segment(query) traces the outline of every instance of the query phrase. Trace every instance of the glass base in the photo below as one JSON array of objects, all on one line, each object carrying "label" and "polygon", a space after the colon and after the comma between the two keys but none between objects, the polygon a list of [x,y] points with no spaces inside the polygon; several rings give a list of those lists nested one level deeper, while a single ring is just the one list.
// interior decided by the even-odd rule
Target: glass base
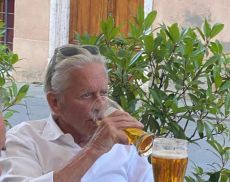
[{"label": "glass base", "polygon": [[139,155],[142,156],[148,156],[152,154],[152,150],[154,135],[153,133],[144,133],[143,135],[139,137],[137,141],[136,140],[135,145],[137,149]]}]

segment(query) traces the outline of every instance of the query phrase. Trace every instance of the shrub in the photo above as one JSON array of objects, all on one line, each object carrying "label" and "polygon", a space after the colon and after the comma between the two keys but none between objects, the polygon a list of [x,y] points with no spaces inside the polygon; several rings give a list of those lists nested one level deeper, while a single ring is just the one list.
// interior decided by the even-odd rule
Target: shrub
[{"label": "shrub", "polygon": [[[97,36],[91,36],[87,34],[81,35],[77,35],[77,39],[80,44],[93,44],[98,45],[102,53],[108,60],[111,96],[127,111],[140,120],[144,125],[146,130],[153,132],[158,136],[173,137],[185,139],[192,143],[202,139],[205,139],[215,151],[220,158],[220,165],[214,166],[214,170],[210,172],[205,172],[199,166],[195,166],[194,176],[185,177],[187,181],[215,181],[229,179],[230,171],[224,167],[230,158],[230,147],[223,146],[214,138],[218,135],[225,135],[229,136],[229,130],[224,121],[229,118],[230,112],[230,59],[227,53],[224,52],[222,43],[214,38],[225,26],[218,23],[212,26],[205,20],[202,28],[196,27],[192,27],[184,28],[175,23],[169,26],[163,24],[154,30],[150,30],[157,13],[154,11],[150,12],[145,19],[143,9],[139,8],[138,13],[134,18],[134,23],[130,23],[130,32],[127,36],[123,35],[119,28],[115,26],[113,18],[110,17],[107,21],[101,23],[101,34]],[[187,130],[193,128],[192,133]]]},{"label": "shrub", "polygon": [[[4,112],[4,119],[6,122],[5,124],[9,125],[8,119],[17,111],[13,109],[12,108],[13,105],[20,103],[21,100],[25,97],[29,87],[27,84],[22,85],[19,89],[15,81],[12,76],[12,71],[14,70],[14,66],[19,60],[18,55],[13,53],[11,50],[9,50],[7,46],[3,44],[0,44],[0,107],[0,112]],[[0,22],[0,37],[2,37],[5,31],[3,22]]]}]

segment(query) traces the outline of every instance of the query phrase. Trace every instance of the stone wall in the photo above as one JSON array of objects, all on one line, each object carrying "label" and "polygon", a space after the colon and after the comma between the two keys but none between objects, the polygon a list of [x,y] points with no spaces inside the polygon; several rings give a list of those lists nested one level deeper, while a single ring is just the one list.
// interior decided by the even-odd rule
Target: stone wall
[{"label": "stone wall", "polygon": [[16,72],[15,76],[16,80],[20,81],[24,81],[31,82],[41,81],[46,66],[48,61],[49,37],[49,30],[50,4],[50,0],[17,0],[15,1],[14,34],[14,40],[13,51],[18,54],[21,60],[16,65]]},{"label": "stone wall", "polygon": [[226,51],[230,51],[230,23],[229,19],[230,15],[230,0],[153,0],[153,10],[157,10],[158,14],[154,26],[157,26],[157,24],[162,23],[169,25],[176,22],[183,26],[196,26],[201,27],[202,23],[205,18],[212,24],[219,23],[223,23],[225,26],[222,32],[218,35],[217,39],[219,39],[223,44]]}]

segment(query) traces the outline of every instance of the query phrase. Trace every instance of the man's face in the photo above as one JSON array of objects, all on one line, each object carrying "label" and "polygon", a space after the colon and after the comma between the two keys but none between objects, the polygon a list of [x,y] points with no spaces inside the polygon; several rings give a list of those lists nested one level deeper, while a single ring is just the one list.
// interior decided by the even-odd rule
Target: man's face
[{"label": "man's face", "polygon": [[61,128],[64,132],[71,133],[75,138],[83,139],[88,137],[92,135],[96,129],[97,126],[90,116],[89,114],[91,107],[95,100],[103,96],[107,95],[108,83],[105,73],[103,65],[98,63],[89,63],[82,68],[77,70],[73,71],[69,80],[69,85],[68,89],[64,93],[63,98],[60,105],[58,116],[58,123]]}]

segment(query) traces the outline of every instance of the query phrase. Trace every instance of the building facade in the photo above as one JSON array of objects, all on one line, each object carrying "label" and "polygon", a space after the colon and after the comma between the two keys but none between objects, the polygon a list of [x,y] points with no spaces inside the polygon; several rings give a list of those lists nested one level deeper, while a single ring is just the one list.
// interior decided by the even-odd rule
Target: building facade
[{"label": "building facade", "polygon": [[[152,0],[129,0],[122,1],[112,0],[90,0],[86,1],[80,0],[32,0],[15,0],[14,32],[13,43],[13,51],[18,54],[21,60],[16,64],[16,72],[14,76],[18,82],[42,82],[47,65],[56,47],[66,44],[72,41],[75,31],[76,26],[75,26],[73,21],[76,21],[75,16],[80,17],[76,14],[80,11],[78,6],[88,6],[93,7],[91,11],[95,10],[94,3],[100,4],[107,8],[109,14],[109,7],[121,6],[121,3],[126,2],[125,6],[131,5],[133,7],[135,1],[137,6],[139,2],[143,3],[146,14],[152,9]],[[91,16],[88,11],[83,18],[86,16]],[[94,13],[98,11],[96,6],[96,10]],[[133,9],[129,7],[128,9]]]},{"label": "building facade", "polygon": [[[21,60],[16,65],[16,71],[14,76],[18,82],[42,82],[47,65],[56,47],[72,42],[76,31],[81,33],[85,31],[98,33],[98,28],[100,20],[105,19],[108,15],[119,16],[116,21],[118,25],[123,19],[128,20],[135,12],[138,4],[142,4],[147,15],[152,9],[157,10],[158,14],[153,26],[158,26],[160,23],[171,24],[176,22],[184,26],[190,25],[201,26],[203,19],[206,18],[212,23],[220,22],[225,24],[225,28],[218,38],[223,42],[226,50],[230,50],[230,23],[228,20],[230,1],[226,0],[215,0],[210,3],[210,0],[151,0],[41,0],[0,0],[0,2],[10,2],[14,4],[9,16],[14,14],[13,25],[14,31],[10,33],[12,39],[4,39],[9,41],[14,52],[18,54]],[[10,20],[8,25],[12,26],[12,21]],[[83,12],[84,8],[88,11]]]}]

